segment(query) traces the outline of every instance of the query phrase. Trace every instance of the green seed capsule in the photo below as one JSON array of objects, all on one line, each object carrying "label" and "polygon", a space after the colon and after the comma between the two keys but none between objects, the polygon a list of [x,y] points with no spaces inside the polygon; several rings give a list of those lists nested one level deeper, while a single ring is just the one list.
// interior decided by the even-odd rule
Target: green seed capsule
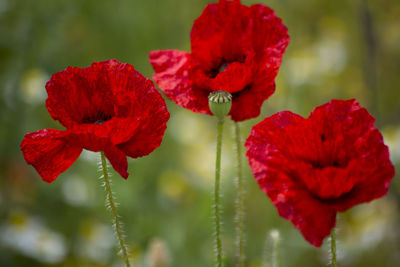
[{"label": "green seed capsule", "polygon": [[229,92],[223,91],[215,91],[210,93],[208,97],[209,101],[209,106],[211,111],[219,120],[223,120],[225,116],[229,113],[232,105],[232,96]]}]

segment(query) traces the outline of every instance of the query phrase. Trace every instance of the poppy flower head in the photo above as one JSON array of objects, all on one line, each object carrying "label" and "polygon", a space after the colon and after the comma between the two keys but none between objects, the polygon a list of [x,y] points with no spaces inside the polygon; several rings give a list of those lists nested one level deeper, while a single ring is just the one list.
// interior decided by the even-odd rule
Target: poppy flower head
[{"label": "poppy flower head", "polygon": [[136,71],[132,65],[121,63],[114,60],[93,63],[90,67],[84,68],[70,67],[53,75],[46,85],[48,95],[46,106],[52,118],[59,121],[67,130],[63,131],[49,129],[27,134],[21,144],[21,148],[27,162],[35,167],[43,179],[48,182],[54,181],[59,174],[67,169],[76,159],[83,149],[94,151],[104,151],[111,164],[124,178],[128,178],[126,155],[134,158],[147,155],[160,145],[169,116],[164,100],[154,87],[153,83]]},{"label": "poppy flower head", "polygon": [[314,245],[319,247],[325,237],[329,235],[336,222],[336,213],[344,211],[358,204],[368,202],[374,199],[381,197],[387,193],[390,182],[394,175],[394,168],[389,158],[389,152],[378,129],[374,125],[374,119],[355,99],[346,101],[335,100],[314,109],[307,119],[288,111],[279,112],[254,126],[246,142],[247,154],[252,172],[261,189],[269,196],[281,216],[291,221],[301,232],[307,241]]},{"label": "poppy flower head", "polygon": [[230,115],[234,121],[241,121],[258,116],[262,103],[275,91],[275,84],[274,80],[278,72],[283,54],[289,41],[287,29],[271,9],[263,5],[253,5],[249,7],[241,4],[240,1],[230,1],[222,0],[217,3],[207,5],[200,17],[195,20],[191,33],[191,53],[174,50],[162,50],[150,52],[150,61],[155,71],[153,78],[166,95],[179,105],[195,112],[211,114],[207,102],[207,96],[214,91],[227,91],[233,95],[233,101]]}]

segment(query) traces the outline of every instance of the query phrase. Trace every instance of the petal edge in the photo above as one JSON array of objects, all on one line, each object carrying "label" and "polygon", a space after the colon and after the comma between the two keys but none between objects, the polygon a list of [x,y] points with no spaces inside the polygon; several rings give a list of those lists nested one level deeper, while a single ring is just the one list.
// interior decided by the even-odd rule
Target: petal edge
[{"label": "petal edge", "polygon": [[67,170],[77,159],[82,151],[81,147],[68,140],[68,134],[63,131],[51,129],[44,129],[46,130],[41,130],[31,133],[26,134],[21,144],[21,149],[26,162],[34,167],[44,181],[51,183],[58,177],[58,175]]}]

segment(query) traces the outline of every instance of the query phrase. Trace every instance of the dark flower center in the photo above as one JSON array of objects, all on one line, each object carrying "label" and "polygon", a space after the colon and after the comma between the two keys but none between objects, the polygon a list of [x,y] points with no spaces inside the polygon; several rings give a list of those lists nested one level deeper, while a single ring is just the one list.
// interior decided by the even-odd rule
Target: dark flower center
[{"label": "dark flower center", "polygon": [[242,55],[237,57],[233,60],[228,60],[224,58],[220,61],[220,63],[215,66],[208,74],[208,75],[210,78],[214,78],[220,73],[224,72],[229,65],[234,62],[243,63],[245,62],[246,56],[244,55]]},{"label": "dark flower center", "polygon": [[336,160],[332,161],[334,162],[325,163],[319,162],[315,162],[311,161],[311,164],[314,169],[322,169],[326,167],[334,167],[338,168],[347,166],[345,164],[341,164]]},{"label": "dark flower center", "polygon": [[254,84],[250,83],[241,90],[237,92],[231,93],[232,94],[232,98],[237,98],[235,97],[241,96],[239,95],[243,93],[243,92],[251,89],[253,85]]},{"label": "dark flower center", "polygon": [[[330,157],[316,161],[310,161],[311,164],[313,168],[318,169],[322,169],[326,167],[333,167],[340,168],[344,168],[346,167],[348,163],[347,160],[340,159],[334,158],[328,158]],[[322,143],[325,143],[326,139],[326,135],[323,133],[321,133],[320,136]]]},{"label": "dark flower center", "polygon": [[227,68],[230,63],[226,63],[228,62],[221,64],[219,68],[219,73],[224,72],[226,68]]},{"label": "dark flower center", "polygon": [[82,119],[82,123],[87,124],[100,124],[100,125],[109,120],[112,118],[112,115],[104,112],[102,111],[98,111],[96,114],[92,115],[86,116]]}]

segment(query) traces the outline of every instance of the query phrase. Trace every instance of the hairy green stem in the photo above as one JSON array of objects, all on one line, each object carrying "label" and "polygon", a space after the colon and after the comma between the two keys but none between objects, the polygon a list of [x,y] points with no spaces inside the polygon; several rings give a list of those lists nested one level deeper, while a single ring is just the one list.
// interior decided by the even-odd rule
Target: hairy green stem
[{"label": "hairy green stem", "polygon": [[214,198],[214,207],[215,229],[215,235],[216,257],[216,263],[218,267],[222,267],[222,245],[220,236],[221,234],[221,221],[220,198],[220,184],[221,162],[222,139],[224,120],[218,120],[217,128],[217,141],[216,162],[215,175]]},{"label": "hairy green stem", "polygon": [[336,250],[336,239],[335,228],[333,228],[331,232],[330,238],[331,240],[331,266],[333,267],[337,267]]},{"label": "hairy green stem", "polygon": [[113,217],[114,223],[114,229],[118,238],[121,249],[122,255],[124,259],[126,267],[130,267],[129,258],[126,245],[123,238],[121,222],[120,222],[118,213],[117,212],[116,205],[112,190],[109,176],[108,172],[106,159],[104,153],[105,152],[101,152],[101,160],[104,177],[105,185],[107,196],[108,203]]},{"label": "hairy green stem", "polygon": [[238,173],[236,183],[237,187],[236,204],[236,256],[237,260],[236,267],[244,267],[244,261],[245,257],[244,252],[244,235],[243,231],[244,225],[244,193],[243,182],[242,159],[242,146],[240,132],[239,123],[234,121],[236,145],[237,159],[237,171]]}]

